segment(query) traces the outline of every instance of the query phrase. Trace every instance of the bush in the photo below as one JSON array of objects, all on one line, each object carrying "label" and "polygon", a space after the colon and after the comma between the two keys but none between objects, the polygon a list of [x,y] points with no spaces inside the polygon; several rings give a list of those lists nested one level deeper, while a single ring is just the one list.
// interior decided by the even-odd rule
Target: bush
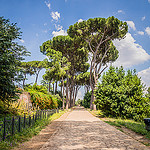
[{"label": "bush", "polygon": [[87,92],[86,94],[85,92],[84,100],[83,98],[82,105],[86,108],[90,108],[90,104],[91,96],[91,92]]},{"label": "bush", "polygon": [[143,94],[143,86],[140,79],[136,74],[136,73],[137,72],[128,70],[127,74],[125,76],[125,72],[122,67],[118,69],[119,68],[110,67],[109,71],[105,74],[103,75],[101,85],[99,82],[98,88],[96,92],[96,99],[95,103],[97,106],[97,108],[102,110],[106,116],[119,118],[117,117],[120,117],[126,119],[126,118],[130,118],[138,121],[142,120],[149,115],[150,115],[150,107],[148,98],[144,97]]},{"label": "bush", "polygon": [[54,109],[58,107],[61,107],[62,103],[61,105],[62,101],[59,95],[51,95],[44,86],[40,85],[33,84],[35,85],[32,86],[30,85],[25,88],[27,92],[28,91],[29,92],[31,96],[31,100],[33,104],[37,106],[41,109]]},{"label": "bush", "polygon": [[34,105],[39,106],[40,109],[54,109],[58,107],[57,99],[53,98],[50,94],[45,94],[41,92],[33,91],[29,91],[29,92],[31,96],[31,100]]}]

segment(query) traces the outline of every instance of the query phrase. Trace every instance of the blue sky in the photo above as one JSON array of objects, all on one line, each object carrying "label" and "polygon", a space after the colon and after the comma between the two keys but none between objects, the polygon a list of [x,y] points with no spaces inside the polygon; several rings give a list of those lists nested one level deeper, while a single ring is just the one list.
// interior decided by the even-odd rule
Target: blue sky
[{"label": "blue sky", "polygon": [[[26,61],[37,60],[42,60],[46,57],[41,54],[39,46],[44,42],[50,39],[54,36],[61,35],[67,35],[66,31],[70,25],[75,23],[78,21],[86,20],[90,18],[101,17],[106,18],[110,16],[114,16],[123,21],[127,21],[129,28],[129,32],[126,37],[126,38],[120,41],[115,40],[114,44],[119,51],[119,57],[114,65],[117,66],[123,65],[127,69],[136,69],[139,75],[147,86],[150,86],[150,22],[150,0],[0,0],[0,16],[4,16],[5,19],[9,18],[11,22],[15,23],[16,21],[18,27],[20,27],[22,32],[22,40],[19,41],[19,44],[26,46],[27,50],[31,52],[31,57],[26,58]],[[40,75],[40,79],[44,73],[44,69]],[[29,81],[34,80],[34,77],[30,77]]]}]

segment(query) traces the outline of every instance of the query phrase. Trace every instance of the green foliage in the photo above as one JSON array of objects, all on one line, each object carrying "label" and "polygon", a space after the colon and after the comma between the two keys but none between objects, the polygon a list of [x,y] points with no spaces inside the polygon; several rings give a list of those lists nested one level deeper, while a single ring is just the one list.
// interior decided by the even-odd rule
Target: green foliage
[{"label": "green foliage", "polygon": [[150,93],[150,86],[147,91],[148,93],[149,95]]},{"label": "green foliage", "polygon": [[20,39],[20,34],[22,33],[18,30],[21,30],[15,25],[17,24],[10,23],[10,21],[5,19],[2,17],[0,17],[0,100],[3,101],[7,102],[13,100],[17,98],[16,96],[17,90],[14,83],[20,81],[22,78],[18,74],[20,70],[19,66],[21,61],[23,60],[23,56],[29,55],[28,54],[28,53],[23,46],[18,45],[17,41],[16,43],[15,41],[18,39]]},{"label": "green foliage", "polygon": [[27,79],[27,75],[31,75],[30,76],[34,74],[34,71],[32,67],[31,69],[31,65],[27,62],[21,62],[20,66],[21,70],[20,71],[23,77],[23,84],[22,84],[24,89],[25,85],[25,80]]},{"label": "green foliage", "polygon": [[147,90],[147,92],[146,97],[149,98],[149,102],[150,100],[150,86]]},{"label": "green foliage", "polygon": [[[107,63],[112,62],[114,62],[118,57],[118,51],[115,46],[114,46],[112,41],[115,39],[120,39],[124,38],[128,30],[128,27],[126,22],[122,22],[113,16],[112,17],[104,18],[91,18],[87,20],[80,22],[75,23],[75,24],[70,26],[67,32],[70,37],[76,38],[80,38],[82,39],[85,46],[91,54],[89,56],[91,60],[90,69],[90,85],[92,90],[91,103],[92,104],[95,98],[93,94],[95,89],[97,85],[98,79],[101,75],[104,70],[108,67]],[[92,110],[92,106],[94,108],[91,104],[91,108]]]},{"label": "green foliage", "polygon": [[87,92],[86,94],[85,92],[84,100],[83,98],[82,105],[86,108],[90,108],[90,104],[91,96],[91,92]]},{"label": "green foliage", "polygon": [[46,87],[45,87],[41,85],[34,84],[32,87],[31,85],[26,88],[26,92],[27,91],[30,93],[32,102],[34,105],[35,106],[39,106],[40,109],[54,109],[58,107],[61,107],[61,102],[62,104],[61,100],[62,101],[60,96],[58,95],[52,95],[47,91]]},{"label": "green foliage", "polygon": [[2,118],[5,114],[5,116],[8,115],[8,116],[11,115],[9,116],[14,115],[18,115],[17,110],[13,108],[12,107],[7,101],[7,103],[0,100],[0,118],[2,115]]},{"label": "green foliage", "polygon": [[49,93],[48,92],[46,87],[42,85],[37,85],[36,82],[33,86],[31,85],[27,85],[25,88],[26,91],[32,90],[30,91],[34,90],[33,91],[41,92],[45,94]]},{"label": "green foliage", "polygon": [[34,125],[34,126],[23,129],[24,130],[20,133],[18,133],[13,136],[7,141],[7,139],[4,141],[0,140],[0,149],[3,150],[8,150],[12,149],[12,148],[17,146],[22,143],[29,140],[31,138],[36,135],[46,126],[51,122],[49,121],[52,121],[59,118],[61,115],[65,113],[65,111],[61,111],[58,113],[56,113],[51,116],[47,119],[37,120],[35,124]]},{"label": "green foliage", "polygon": [[135,120],[141,120],[146,117],[150,115],[150,107],[148,98],[144,97],[143,94],[143,86],[141,82],[141,80],[137,75],[135,71],[136,70],[132,71],[128,70],[126,75],[122,67],[118,68],[110,67],[108,71],[103,75],[101,85],[99,82],[98,88],[96,92],[96,99],[95,104],[97,105],[98,109],[102,110],[106,116],[116,117],[127,118],[131,118]]},{"label": "green foliage", "polygon": [[29,91],[29,92],[31,96],[32,103],[38,106],[39,106],[40,109],[54,109],[58,107],[57,100],[52,97],[51,95],[42,93],[42,92],[33,91]]},{"label": "green foliage", "polygon": [[60,95],[58,94],[54,95],[52,95],[53,99],[55,99],[56,102],[57,100],[58,106],[60,109],[62,106],[62,99]]},{"label": "green foliage", "polygon": [[79,99],[75,102],[75,105],[80,105],[81,106],[82,105],[82,101],[83,100]]},{"label": "green foliage", "polygon": [[125,126],[127,128],[132,130],[133,131],[142,135],[144,135],[148,138],[150,139],[150,132],[149,132],[145,129],[145,125],[144,122],[138,122],[131,120],[126,120],[128,119],[124,120],[119,118],[119,119],[110,118],[106,118],[107,121],[104,121],[107,123],[114,126],[120,127]]}]

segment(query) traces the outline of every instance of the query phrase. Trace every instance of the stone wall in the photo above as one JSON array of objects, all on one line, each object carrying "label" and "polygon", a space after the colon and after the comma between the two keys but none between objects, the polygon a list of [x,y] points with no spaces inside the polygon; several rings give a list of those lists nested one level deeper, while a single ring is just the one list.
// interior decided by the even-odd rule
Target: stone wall
[{"label": "stone wall", "polygon": [[20,95],[20,99],[19,97],[18,102],[20,102],[24,101],[25,102],[27,107],[30,108],[28,107],[32,107],[31,97],[29,93],[28,92],[24,92]]}]

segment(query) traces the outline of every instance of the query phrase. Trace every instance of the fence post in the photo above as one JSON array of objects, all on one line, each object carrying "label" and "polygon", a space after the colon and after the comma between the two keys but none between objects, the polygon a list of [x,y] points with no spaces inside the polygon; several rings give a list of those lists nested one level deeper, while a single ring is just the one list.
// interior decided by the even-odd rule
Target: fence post
[{"label": "fence post", "polygon": [[42,119],[42,111],[40,111],[40,119]]},{"label": "fence post", "polygon": [[44,109],[43,114],[44,120],[45,118],[45,111]]},{"label": "fence post", "polygon": [[3,140],[5,140],[6,136],[6,118],[4,116],[3,126],[4,124],[4,129],[3,136]]},{"label": "fence post", "polygon": [[12,118],[12,135],[14,135],[14,115]]},{"label": "fence post", "polygon": [[39,119],[39,111],[38,109],[37,115],[37,119]]},{"label": "fence post", "polygon": [[26,119],[26,115],[24,113],[24,129],[25,127]]},{"label": "fence post", "polygon": [[22,131],[21,130],[21,117],[19,115],[18,122],[18,132]]},{"label": "fence post", "polygon": [[31,124],[31,117],[29,115],[29,127]]},{"label": "fence post", "polygon": [[36,120],[38,120],[38,110],[36,113]]},{"label": "fence post", "polygon": [[35,122],[37,119],[37,113],[36,111],[35,118]]},{"label": "fence post", "polygon": [[34,113],[33,116],[33,125],[35,120],[34,119]]},{"label": "fence post", "polygon": [[42,117],[44,120],[44,109],[42,112]]},{"label": "fence post", "polygon": [[59,113],[59,109],[57,107],[57,113]]}]

